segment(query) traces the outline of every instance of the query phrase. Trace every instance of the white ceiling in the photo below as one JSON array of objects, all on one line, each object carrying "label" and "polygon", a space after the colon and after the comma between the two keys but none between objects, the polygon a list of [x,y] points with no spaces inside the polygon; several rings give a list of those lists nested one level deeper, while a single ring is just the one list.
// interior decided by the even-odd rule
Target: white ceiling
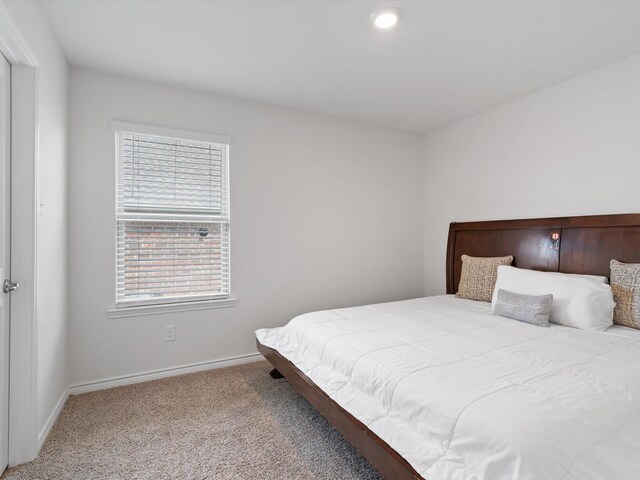
[{"label": "white ceiling", "polygon": [[[640,1],[347,1],[190,1],[57,0],[44,2],[45,9],[70,64],[126,76],[146,79],[417,132],[425,132],[640,52]],[[374,31],[369,22],[371,11],[383,5],[397,5],[403,12],[402,22],[392,31]]]}]

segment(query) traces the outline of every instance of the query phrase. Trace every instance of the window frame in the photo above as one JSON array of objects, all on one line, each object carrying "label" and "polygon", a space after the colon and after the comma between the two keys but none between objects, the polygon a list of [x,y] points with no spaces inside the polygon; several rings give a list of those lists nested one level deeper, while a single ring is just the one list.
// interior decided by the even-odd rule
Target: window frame
[{"label": "window frame", "polygon": [[[231,296],[231,226],[230,187],[230,159],[231,140],[229,136],[217,134],[185,130],[114,120],[111,125],[113,134],[115,167],[114,237],[114,284],[113,305],[106,310],[110,318],[116,318],[188,310],[198,310],[234,306],[236,299]],[[223,180],[226,184],[226,191],[227,213],[226,217],[227,231],[227,254],[226,263],[228,267],[227,278],[227,293],[220,295],[207,295],[176,297],[127,301],[118,300],[118,230],[121,223],[119,219],[118,204],[120,166],[119,137],[120,133],[126,133],[164,137],[185,141],[202,142],[218,144],[226,146],[226,158],[222,161],[226,162],[226,176]],[[198,222],[198,218],[180,218],[182,223]],[[175,217],[183,216],[176,212]]]}]

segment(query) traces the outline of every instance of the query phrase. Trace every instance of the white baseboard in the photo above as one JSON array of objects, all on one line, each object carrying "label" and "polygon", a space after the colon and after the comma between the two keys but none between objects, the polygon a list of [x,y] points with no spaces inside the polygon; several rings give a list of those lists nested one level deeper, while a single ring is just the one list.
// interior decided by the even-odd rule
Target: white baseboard
[{"label": "white baseboard", "polygon": [[40,432],[38,436],[37,450],[40,451],[49,434],[61,412],[69,396],[69,388],[66,388],[57,403],[55,408],[51,413],[46,423]]},{"label": "white baseboard", "polygon": [[259,353],[253,353],[238,356],[191,364],[170,368],[151,371],[100,380],[77,385],[70,387],[68,391],[69,395],[74,395],[116,387],[160,379],[173,376],[226,367],[258,361],[263,358]]}]

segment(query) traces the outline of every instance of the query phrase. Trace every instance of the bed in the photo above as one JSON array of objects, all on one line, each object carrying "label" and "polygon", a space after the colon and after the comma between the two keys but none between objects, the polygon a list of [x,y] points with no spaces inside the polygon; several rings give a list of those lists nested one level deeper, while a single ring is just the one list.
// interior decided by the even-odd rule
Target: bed
[{"label": "bed", "polygon": [[450,224],[447,252],[447,295],[311,313],[294,318],[286,327],[256,331],[259,351],[276,367],[273,375],[281,374],[327,418],[385,477],[392,479],[570,479],[634,478],[640,470],[640,331],[616,326],[600,333],[557,325],[542,328],[492,315],[489,303],[454,298],[461,272],[460,255],[489,256],[513,255],[518,268],[608,276],[609,260],[615,258],[628,262],[640,262],[640,214]]}]

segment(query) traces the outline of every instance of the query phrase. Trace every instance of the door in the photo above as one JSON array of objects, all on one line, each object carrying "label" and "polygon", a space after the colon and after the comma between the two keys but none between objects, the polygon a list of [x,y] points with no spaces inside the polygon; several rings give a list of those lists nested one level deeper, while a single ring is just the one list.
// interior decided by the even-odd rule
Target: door
[{"label": "door", "polygon": [[[10,140],[11,136],[10,121],[11,116],[10,93],[10,66],[7,60],[0,53],[0,282],[10,278],[10,180],[11,176],[10,165]],[[9,346],[10,292],[13,287],[9,284],[3,285],[0,294],[0,473],[6,468],[8,461],[8,432],[9,374]]]}]

